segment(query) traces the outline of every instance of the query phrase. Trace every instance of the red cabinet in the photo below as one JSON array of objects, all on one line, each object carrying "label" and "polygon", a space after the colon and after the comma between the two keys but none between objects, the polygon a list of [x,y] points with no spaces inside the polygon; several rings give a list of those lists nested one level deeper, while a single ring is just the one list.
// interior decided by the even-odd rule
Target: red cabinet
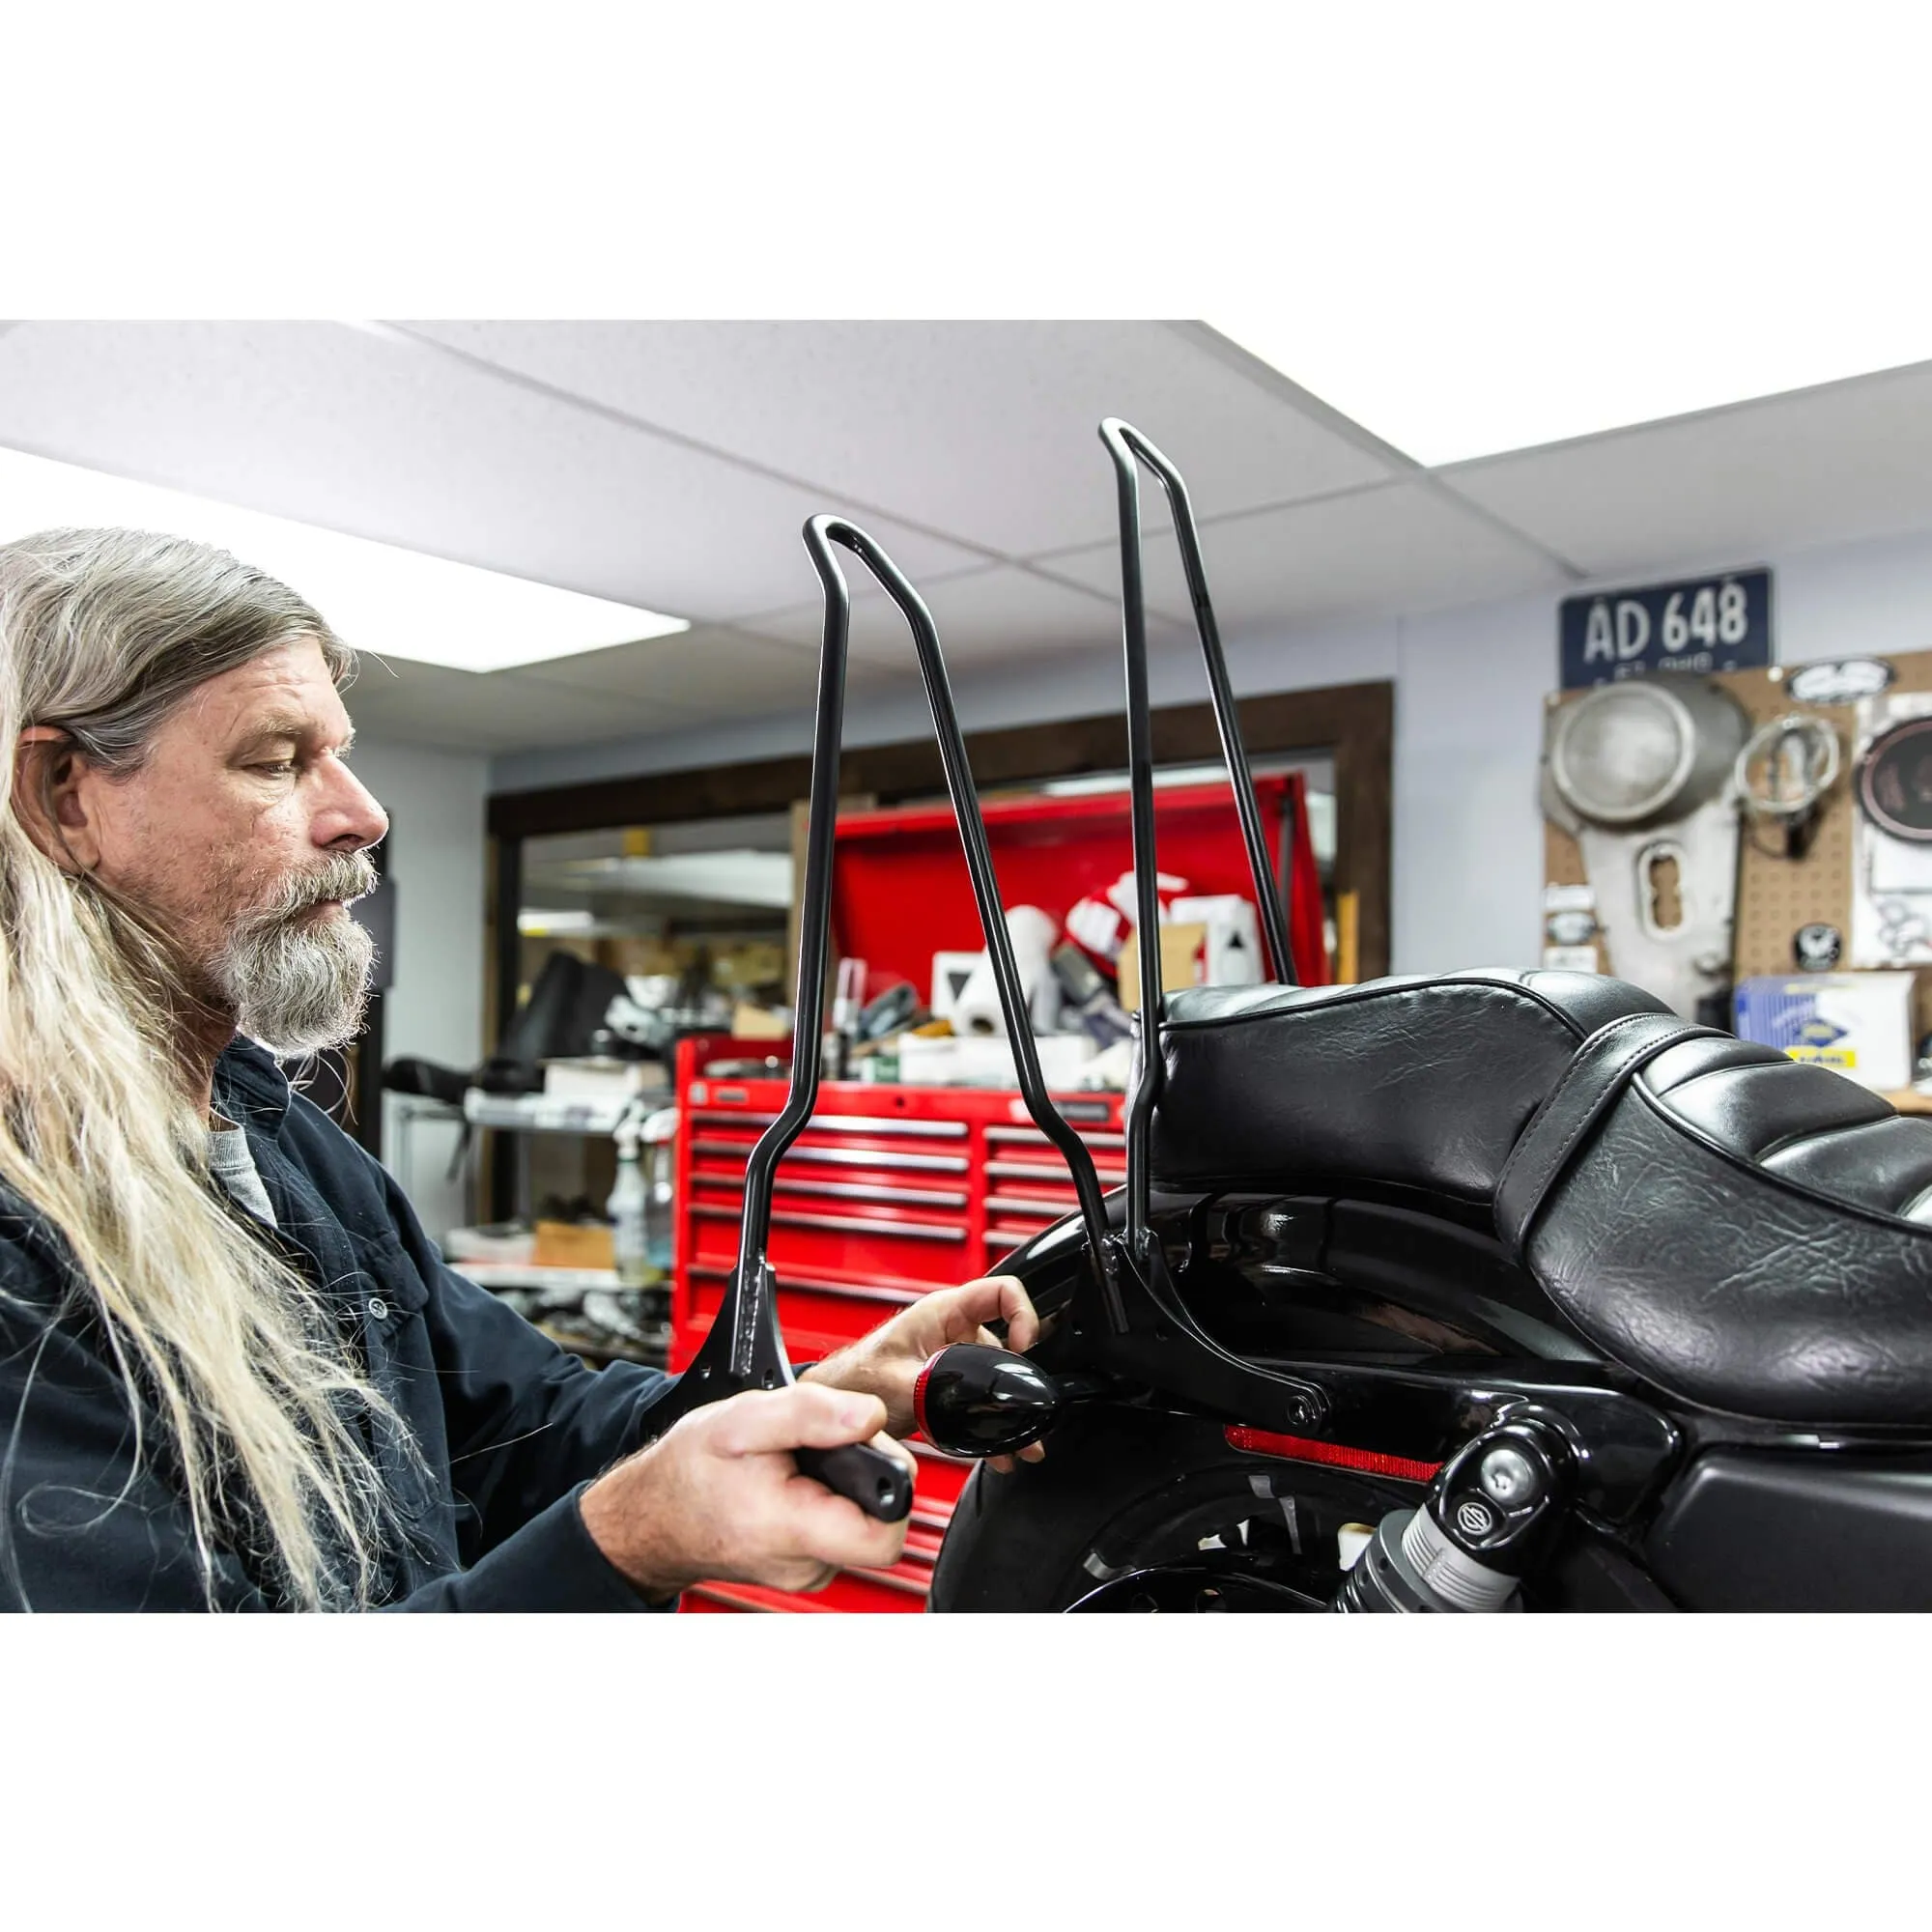
[{"label": "red cabinet", "polygon": [[[868,997],[903,979],[928,994],[935,950],[978,951],[984,940],[952,809],[943,805],[842,813],[838,824],[833,896],[835,952],[867,960]],[[1129,802],[1125,790],[995,799],[982,807],[1004,906],[1037,905],[1061,923],[1077,899],[1104,894],[1133,865]],[[1253,899],[1253,885],[1229,783],[1163,786],[1155,794],[1156,839],[1162,871],[1186,878],[1190,895],[1236,894]],[[1255,782],[1265,845],[1280,855],[1278,877],[1291,882],[1285,909],[1298,981],[1306,985],[1329,982],[1320,875],[1307,827],[1305,777],[1291,771],[1264,776]]]},{"label": "red cabinet", "polygon": [[[1001,1259],[1075,1205],[1064,1165],[1010,1091],[825,1083],[812,1117],[776,1175],[770,1249],[786,1349],[795,1361],[821,1359],[930,1290],[996,1271]],[[705,1074],[707,1064],[746,1053],[745,1043],[705,1036],[680,1043],[676,1072],[680,1120],[670,1367],[682,1370],[712,1325],[737,1254],[746,1163],[753,1145],[784,1105],[782,1079],[719,1080]],[[726,1583],[703,1583],[686,1595],[687,1609],[923,1609],[933,1562],[968,1466],[915,1441],[919,1470],[905,1554],[889,1572],[846,1572],[822,1595],[807,1597]],[[1058,1099],[1094,1152],[1103,1180],[1112,1185],[1122,1176],[1122,1095],[1081,1093]]]}]

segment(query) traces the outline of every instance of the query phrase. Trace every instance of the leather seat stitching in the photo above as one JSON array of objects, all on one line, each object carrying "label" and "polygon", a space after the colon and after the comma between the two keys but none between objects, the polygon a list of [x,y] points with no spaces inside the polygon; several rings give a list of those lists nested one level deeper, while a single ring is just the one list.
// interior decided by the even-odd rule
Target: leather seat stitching
[{"label": "leather seat stitching", "polygon": [[[1806,1143],[1886,1124],[1886,1116],[1876,1119],[1854,1121],[1796,1129],[1775,1140],[1749,1157],[1759,1164],[1765,1164],[1776,1155]],[[1894,1113],[1888,1118],[1895,1120],[1899,1117]]]},{"label": "leather seat stitching", "polygon": [[[1553,1175],[1560,1175],[1566,1163],[1569,1152],[1578,1137],[1592,1125],[1598,1111],[1594,1102],[1574,1123],[1558,1148],[1550,1164]],[[1610,1067],[1608,1076],[1610,1088],[1615,1088],[1625,1084],[1629,1068],[1618,1063]],[[1631,1020],[1658,1017],[1653,1015],[1632,1015]],[[1591,1062],[1593,1069],[1601,1066],[1601,1058]],[[1618,1027],[1627,1023],[1621,1020],[1611,1024]]]},{"label": "leather seat stitching", "polygon": [[1637,1082],[1633,1085],[1645,1105],[1664,1123],[1737,1169],[1759,1178],[1765,1184],[1797,1198],[1874,1224],[1893,1233],[1900,1233],[1922,1239],[1932,1236],[1932,1230],[1921,1224],[1903,1221],[1891,1210],[1875,1208],[1842,1196],[1826,1193],[1790,1178],[1728,1148],[1696,1125],[1670,1110],[1665,1096],[1657,1096]]},{"label": "leather seat stitching", "polygon": [[[1555,1111],[1564,1094],[1582,1073],[1601,1066],[1601,1057],[1586,1060],[1580,1052],[1574,1057],[1555,1086],[1525,1125],[1497,1178],[1495,1195],[1499,1203],[1520,1158],[1536,1139],[1538,1126]],[[1640,1020],[1660,1016],[1644,1014],[1631,1014],[1609,1023],[1588,1038],[1605,1042],[1609,1035]],[[1576,1124],[1558,1151],[1558,1166],[1587,1119],[1586,1113],[1585,1122]]]},{"label": "leather seat stitching", "polygon": [[[1420,976],[1398,986],[1375,986],[1336,991],[1335,997],[1272,1008],[1253,1008],[1242,1012],[1197,1020],[1172,1020],[1163,1015],[1160,1032],[1202,1031],[1239,1025],[1261,1018],[1277,1018],[1296,1013],[1400,996],[1434,986],[1452,985],[1498,991],[1520,996],[1551,1016],[1578,1042],[1591,1035],[1552,999],[1519,981],[1486,979],[1432,979]],[[1629,1015],[1624,1017],[1665,1017],[1655,1013]],[[1284,989],[1326,992],[1332,989]]]},{"label": "leather seat stitching", "polygon": [[1712,1079],[1723,1074],[1762,1067],[1776,1066],[1787,1063],[1788,1057],[1772,1049],[1767,1049],[1768,1058],[1758,1060],[1731,1062],[1721,1065],[1707,1068],[1672,1083],[1663,1093],[1674,1095],[1708,1079]]},{"label": "leather seat stitching", "polygon": [[1423,979],[1394,986],[1373,984],[1356,988],[1281,988],[1285,992],[1306,991],[1319,996],[1280,1006],[1257,1006],[1236,1012],[1196,1020],[1174,1020],[1163,1014],[1162,1031],[1201,1031],[1318,1010],[1323,1011],[1383,998],[1393,998],[1435,982]]}]

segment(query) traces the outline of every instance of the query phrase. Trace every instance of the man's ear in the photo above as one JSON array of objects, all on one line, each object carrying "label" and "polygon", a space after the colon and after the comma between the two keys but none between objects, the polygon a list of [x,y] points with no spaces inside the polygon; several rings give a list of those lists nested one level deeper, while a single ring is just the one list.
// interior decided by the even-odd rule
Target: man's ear
[{"label": "man's ear", "polygon": [[14,793],[15,810],[29,835],[43,853],[65,871],[92,871],[100,859],[98,832],[81,786],[88,768],[77,747],[66,733],[52,726],[29,726],[19,734],[15,751]]}]

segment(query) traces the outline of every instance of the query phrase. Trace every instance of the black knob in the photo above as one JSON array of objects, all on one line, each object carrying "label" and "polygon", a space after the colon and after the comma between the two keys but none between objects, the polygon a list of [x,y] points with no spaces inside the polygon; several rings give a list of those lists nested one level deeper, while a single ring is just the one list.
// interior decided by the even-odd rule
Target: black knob
[{"label": "black knob", "polygon": [[952,1454],[976,1458],[1010,1452],[1037,1440],[1054,1421],[1065,1397],[1055,1378],[1024,1356],[980,1344],[958,1344],[940,1350],[925,1365],[915,1383],[914,1406],[919,1429],[934,1445]]}]

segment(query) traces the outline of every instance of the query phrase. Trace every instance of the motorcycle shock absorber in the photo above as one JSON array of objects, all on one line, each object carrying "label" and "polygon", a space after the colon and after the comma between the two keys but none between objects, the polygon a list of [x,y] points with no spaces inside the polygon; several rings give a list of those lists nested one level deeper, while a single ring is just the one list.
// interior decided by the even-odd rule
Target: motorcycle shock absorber
[{"label": "motorcycle shock absorber", "polygon": [[1554,1429],[1533,1418],[1509,1418],[1466,1442],[1438,1472],[1422,1507],[1385,1516],[1350,1569],[1330,1606],[1338,1612],[1497,1612],[1520,1609],[1520,1582],[1544,1557],[1564,1517],[1573,1464],[1568,1445]]}]

